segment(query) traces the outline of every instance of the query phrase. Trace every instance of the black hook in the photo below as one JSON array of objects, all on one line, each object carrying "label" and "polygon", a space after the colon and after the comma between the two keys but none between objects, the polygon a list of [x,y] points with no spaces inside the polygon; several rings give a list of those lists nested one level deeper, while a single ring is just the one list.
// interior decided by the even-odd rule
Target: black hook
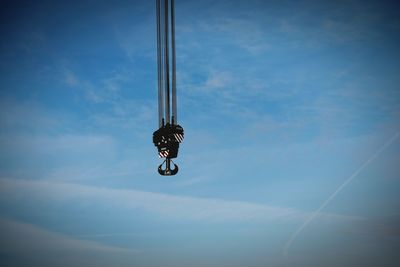
[{"label": "black hook", "polygon": [[[175,175],[178,171],[179,170],[178,165],[175,164],[171,159],[167,158],[160,166],[159,164],[158,170],[159,174],[166,176],[170,176]],[[162,164],[163,166],[164,162],[166,163],[166,167],[164,171],[162,168]],[[170,166],[171,161],[174,166],[174,169],[171,169]]]}]

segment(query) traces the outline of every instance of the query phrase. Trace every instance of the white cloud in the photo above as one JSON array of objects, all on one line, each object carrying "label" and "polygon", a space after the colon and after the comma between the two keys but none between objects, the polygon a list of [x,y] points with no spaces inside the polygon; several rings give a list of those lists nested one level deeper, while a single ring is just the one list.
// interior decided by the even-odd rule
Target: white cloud
[{"label": "white cloud", "polygon": [[223,33],[229,40],[233,40],[234,44],[245,50],[253,55],[258,55],[268,50],[269,46],[266,36],[265,32],[259,24],[248,20],[236,18],[226,17],[228,18],[221,18],[205,21],[200,24],[200,29],[201,29],[207,32],[216,33],[218,37]]},{"label": "white cloud", "polygon": [[[262,204],[240,201],[233,201],[217,199],[192,197],[142,191],[88,186],[70,183],[56,183],[49,181],[30,181],[22,180],[0,179],[0,188],[1,196],[11,199],[15,198],[15,193],[18,192],[17,196],[24,197],[15,200],[22,201],[30,201],[31,198],[38,199],[42,198],[53,203],[61,202],[64,203],[73,200],[82,199],[80,200],[91,201],[100,205],[111,205],[115,207],[119,207],[125,211],[136,209],[146,211],[165,219],[193,220],[197,221],[220,222],[234,221],[235,222],[245,222],[282,221],[303,220],[309,213],[294,209],[278,207]],[[359,217],[336,215],[337,214],[320,213],[319,219],[342,221],[351,221],[360,220]]]},{"label": "white cloud", "polygon": [[75,239],[65,235],[50,231],[34,225],[8,219],[0,218],[0,230],[2,238],[0,240],[0,248],[2,253],[15,252],[38,252],[43,251],[47,252],[64,251],[71,251],[75,252],[86,251],[133,253],[140,252],[138,250],[115,247],[91,241]]},{"label": "white cloud", "polygon": [[197,184],[206,182],[212,180],[212,178],[205,176],[196,176],[193,178],[191,178],[176,182],[177,185],[180,186],[190,186],[197,185]]},{"label": "white cloud", "polygon": [[143,20],[136,23],[131,24],[130,27],[114,27],[114,32],[116,40],[120,47],[131,60],[134,60],[138,55],[145,56],[150,58],[155,59],[154,52],[156,50],[152,50],[156,41],[154,36],[155,30],[155,22],[152,17],[148,17]]},{"label": "white cloud", "polygon": [[212,89],[217,88],[215,89],[221,88],[225,88],[231,84],[233,79],[231,73],[226,71],[222,71],[218,72],[211,72],[206,81],[205,82],[205,86],[206,90],[208,88]]},{"label": "white cloud", "polygon": [[[100,127],[113,128],[117,127],[135,129],[137,133],[141,133],[144,129],[136,129],[140,126],[147,125],[152,121],[156,122],[156,100],[126,98],[122,92],[125,89],[130,87],[137,74],[130,68],[124,67],[117,70],[113,70],[103,78],[98,81],[92,81],[80,78],[70,69],[64,69],[63,72],[65,83],[69,86],[76,88],[81,97],[94,106],[101,104],[101,109],[91,109],[87,118],[88,123]],[[129,83],[129,87],[125,86]]]},{"label": "white cloud", "polygon": [[57,128],[61,126],[60,121],[65,121],[65,116],[59,112],[54,112],[50,115],[43,107],[36,102],[32,101],[17,102],[12,100],[2,99],[0,102],[0,125],[1,129],[10,129],[18,131],[33,131],[37,132],[43,130],[47,130]]},{"label": "white cloud", "polygon": [[22,134],[24,135],[8,136],[0,136],[0,144],[5,150],[13,152],[13,153],[18,152],[22,154],[23,151],[39,155],[52,155],[56,156],[69,155],[76,155],[74,156],[85,154],[106,153],[110,154],[114,152],[115,143],[112,137],[105,135],[82,135],[64,134],[52,136],[50,135],[36,135]]},{"label": "white cloud", "polygon": [[73,72],[69,70],[65,70],[64,74],[65,76],[65,80],[66,84],[72,87],[75,87],[79,85],[80,83],[80,82],[76,76]]}]

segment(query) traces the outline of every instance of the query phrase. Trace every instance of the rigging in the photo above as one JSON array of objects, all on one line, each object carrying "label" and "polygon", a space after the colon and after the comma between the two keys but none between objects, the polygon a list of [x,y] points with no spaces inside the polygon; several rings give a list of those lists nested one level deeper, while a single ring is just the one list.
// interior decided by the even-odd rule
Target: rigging
[{"label": "rigging", "polygon": [[[157,61],[158,83],[158,105],[159,127],[153,134],[153,144],[157,147],[159,158],[165,158],[163,163],[158,167],[158,172],[162,175],[174,175],[178,172],[179,168],[171,159],[178,157],[179,144],[183,141],[184,135],[183,129],[177,122],[177,107],[176,84],[176,60],[175,37],[175,21],[174,0],[156,0],[156,13],[157,35]],[[171,162],[175,166],[171,170]],[[162,168],[165,162],[165,169]],[[169,56],[171,53],[171,63]]]}]

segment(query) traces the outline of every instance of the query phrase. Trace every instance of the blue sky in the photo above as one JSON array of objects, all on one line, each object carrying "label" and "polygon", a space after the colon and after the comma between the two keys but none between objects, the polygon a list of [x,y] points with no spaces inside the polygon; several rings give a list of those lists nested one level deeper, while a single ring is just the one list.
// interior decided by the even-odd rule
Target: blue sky
[{"label": "blue sky", "polygon": [[[156,170],[160,161],[152,141],[152,133],[157,127],[155,2],[151,1],[39,1],[33,3],[1,3],[0,81],[0,264],[10,266],[316,266],[398,266],[400,259],[396,249],[400,244],[400,182],[399,178],[400,142],[398,138],[400,107],[400,15],[396,3],[380,1],[180,1],[175,2],[176,18],[178,110],[179,122],[185,129],[185,140],[176,161],[180,167],[179,175],[172,177],[160,177]],[[286,247],[298,228],[353,174],[353,179],[332,200]]]}]

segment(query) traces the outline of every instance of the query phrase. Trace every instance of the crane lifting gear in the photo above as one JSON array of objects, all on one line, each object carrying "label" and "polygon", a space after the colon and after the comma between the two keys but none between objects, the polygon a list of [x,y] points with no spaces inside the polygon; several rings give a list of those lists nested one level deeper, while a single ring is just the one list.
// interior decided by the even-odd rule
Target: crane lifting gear
[{"label": "crane lifting gear", "polygon": [[[158,167],[158,172],[162,175],[175,175],[178,171],[178,166],[170,159],[178,157],[179,144],[183,141],[184,131],[182,127],[177,124],[177,108],[176,85],[176,69],[175,26],[174,0],[156,0],[156,13],[157,35],[157,61],[158,83],[158,101],[159,129],[153,133],[153,144],[157,147],[159,158],[165,158],[163,163]],[[171,170],[171,161],[175,168]],[[171,64],[169,56],[171,52]],[[165,169],[162,168],[165,162]],[[170,66],[172,70],[170,74]]]}]

